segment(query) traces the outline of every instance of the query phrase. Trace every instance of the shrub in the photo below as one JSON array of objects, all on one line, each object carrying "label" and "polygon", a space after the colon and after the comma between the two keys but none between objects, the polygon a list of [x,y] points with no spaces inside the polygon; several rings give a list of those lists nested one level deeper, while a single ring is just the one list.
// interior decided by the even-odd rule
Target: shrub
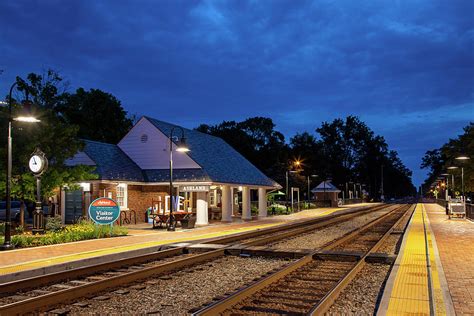
[{"label": "shrub", "polygon": [[0,235],[4,235],[5,231],[5,223],[0,223]]},{"label": "shrub", "polygon": [[24,226],[20,225],[16,227],[15,230],[16,234],[23,234],[24,232]]},{"label": "shrub", "polygon": [[128,231],[125,227],[117,226],[112,227],[108,226],[96,225],[91,222],[83,221],[77,224],[67,226],[63,229],[58,231],[49,231],[42,235],[31,235],[30,233],[26,234],[12,236],[12,243],[19,247],[27,247],[49,245],[83,240],[103,238],[127,235]]},{"label": "shrub", "polygon": [[56,232],[61,231],[63,228],[62,221],[60,216],[53,216],[55,217],[51,217],[47,218],[45,228],[47,231],[51,231]]}]

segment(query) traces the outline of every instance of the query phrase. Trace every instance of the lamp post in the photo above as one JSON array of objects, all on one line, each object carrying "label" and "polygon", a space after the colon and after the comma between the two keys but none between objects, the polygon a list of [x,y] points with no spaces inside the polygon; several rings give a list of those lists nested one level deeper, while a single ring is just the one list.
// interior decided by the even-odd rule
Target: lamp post
[{"label": "lamp post", "polygon": [[170,131],[169,142],[170,158],[169,162],[170,170],[170,185],[169,189],[170,201],[170,221],[169,225],[167,229],[169,231],[175,231],[175,224],[173,212],[173,156],[173,133],[176,127],[181,130],[181,137],[177,143],[176,151],[181,152],[186,152],[190,151],[186,144],[186,140],[184,136],[184,129],[178,126],[174,126]]},{"label": "lamp post", "polygon": [[35,122],[39,122],[39,120],[33,117],[29,116],[20,116],[13,119],[12,112],[12,93],[14,89],[18,82],[15,82],[11,87],[9,92],[8,109],[8,125],[7,148],[7,164],[6,187],[6,209],[4,245],[0,246],[0,250],[9,250],[15,248],[11,243],[11,194],[12,160],[12,136],[11,132],[12,128],[12,121],[28,122],[32,123]]},{"label": "lamp post", "polygon": [[[462,186],[461,184],[463,200],[464,202],[466,201],[465,197],[464,182],[464,167],[461,167],[461,178]],[[465,161],[470,159],[471,158],[465,155],[461,155],[455,158],[456,160]]]}]

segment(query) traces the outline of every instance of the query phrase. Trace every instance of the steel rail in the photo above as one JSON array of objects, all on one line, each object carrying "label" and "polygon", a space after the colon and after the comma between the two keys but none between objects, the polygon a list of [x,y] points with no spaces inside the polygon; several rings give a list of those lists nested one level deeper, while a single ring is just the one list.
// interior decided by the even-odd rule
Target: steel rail
[{"label": "steel rail", "polygon": [[[276,272],[265,277],[253,283],[248,286],[238,290],[234,293],[195,312],[193,315],[206,316],[216,315],[223,312],[231,307],[248,298],[272,284],[282,279],[289,274],[314,260],[317,255],[316,251],[292,263]],[[394,214],[395,214],[407,205],[402,205],[375,219],[346,235],[340,238],[341,242],[338,240],[337,245],[354,238]],[[345,276],[334,288],[330,290],[320,302],[324,302],[325,306],[331,302],[350,281],[343,281],[347,278],[347,280],[357,274],[349,271]],[[361,268],[361,262],[364,262],[367,255],[371,253],[372,249],[377,249],[385,240],[385,239],[404,217],[403,214],[397,221],[367,253],[355,265],[351,270],[357,269],[358,272]],[[328,245],[321,250],[329,250],[337,246]],[[411,207],[410,205],[404,212],[406,213]],[[345,260],[351,260],[349,257]]]},{"label": "steel rail", "polygon": [[310,219],[303,219],[292,223],[280,225],[273,227],[258,229],[253,231],[240,233],[222,237],[218,237],[207,239],[201,240],[200,243],[205,243],[228,244],[234,242],[239,242],[245,239],[253,238],[268,234],[274,233],[283,230],[295,229],[297,228],[320,223],[328,220],[353,214],[358,214],[362,215],[370,212],[374,212],[384,208],[390,206],[389,204],[380,204],[382,205],[371,206],[365,207],[361,209],[357,209],[351,210],[352,209],[344,210],[337,214],[333,214],[316,218]]},{"label": "steel rail", "polygon": [[[366,258],[372,253],[376,252],[391,234],[394,229],[405,219],[405,215],[410,211],[410,206],[405,212],[389,229],[375,245],[368,251],[365,254],[357,263],[337,285],[319,301],[319,303],[307,314],[312,315],[321,315],[328,311],[337,299],[339,295],[350,283],[362,269],[366,263]],[[410,216],[412,216],[416,203],[411,212]]]},{"label": "steel rail", "polygon": [[175,261],[159,264],[155,266],[145,268],[141,270],[129,272],[119,275],[77,286],[30,298],[9,304],[0,306],[0,315],[16,315],[36,311],[42,308],[52,305],[69,302],[79,297],[88,296],[107,289],[113,288],[155,275],[198,264],[223,256],[225,253],[224,249],[218,249],[188,258],[179,259]]},{"label": "steel rail", "polygon": [[[81,297],[90,295],[108,289],[113,288],[155,275],[160,274],[196,264],[225,255],[225,247],[191,257],[154,265],[140,270],[125,273],[102,280],[93,281],[80,285],[29,298],[24,300],[0,306],[0,315],[20,314],[37,310],[60,302],[64,303]],[[32,289],[66,280],[81,278],[114,269],[167,258],[185,253],[185,247],[177,247],[145,255],[68,270],[11,282],[0,284],[0,294],[12,293],[22,290]],[[259,235],[288,230],[294,235],[322,226],[326,226],[338,221],[342,221],[388,207],[387,205],[379,205],[345,213],[287,225],[283,225],[267,230],[263,229],[258,232]],[[255,236],[255,232],[251,232],[247,235],[243,233],[232,237],[242,239],[249,238],[248,235]],[[229,242],[228,236],[220,238]],[[288,236],[289,232],[284,232],[284,236]],[[303,224],[308,226],[300,228]],[[214,241],[221,239],[215,238]],[[194,243],[203,241],[199,240]]]},{"label": "steel rail", "polygon": [[[155,260],[158,260],[183,253],[186,247],[177,247],[151,253],[118,260],[95,264],[63,271],[56,272],[9,282],[0,284],[0,295],[11,293],[23,290],[31,289],[61,281],[90,275],[117,268],[144,263]],[[338,219],[347,220],[353,217],[376,211],[388,206],[384,205],[377,205],[377,206],[360,209],[355,211],[317,219],[273,227],[256,231],[246,232],[230,236],[218,237],[211,239],[206,239],[193,241],[192,243],[216,243],[220,241],[222,243],[231,243],[239,240],[251,238],[258,236],[277,233],[282,230],[284,234],[280,239],[293,235],[300,234],[300,231],[315,229],[320,225],[325,226],[325,222],[329,225]],[[299,226],[309,225],[310,226],[301,228]],[[250,242],[245,245],[254,245]],[[274,240],[279,237],[273,236]]]}]

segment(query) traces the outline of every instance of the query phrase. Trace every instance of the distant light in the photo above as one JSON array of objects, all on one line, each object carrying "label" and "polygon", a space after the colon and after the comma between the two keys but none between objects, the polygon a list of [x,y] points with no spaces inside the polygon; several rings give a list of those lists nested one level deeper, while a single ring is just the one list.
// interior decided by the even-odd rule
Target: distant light
[{"label": "distant light", "polygon": [[444,173],[440,175],[444,176],[449,176],[451,174],[446,173]]},{"label": "distant light", "polygon": [[41,122],[40,120],[34,117],[28,116],[20,116],[13,119],[16,121],[23,122],[34,123]]},{"label": "distant light", "polygon": [[458,157],[457,157],[454,159],[461,160],[469,160],[470,158],[470,157],[463,155]]},{"label": "distant light", "polygon": [[8,103],[4,101],[0,101],[0,104],[4,105],[8,105]]},{"label": "distant light", "polygon": [[185,147],[180,147],[176,148],[176,151],[181,152],[189,152],[190,150],[189,148]]},{"label": "distant light", "polygon": [[242,186],[239,186],[238,189],[238,191],[242,191],[243,190]]},{"label": "distant light", "polygon": [[451,166],[446,169],[454,170],[452,169],[458,169],[458,167],[456,166]]}]

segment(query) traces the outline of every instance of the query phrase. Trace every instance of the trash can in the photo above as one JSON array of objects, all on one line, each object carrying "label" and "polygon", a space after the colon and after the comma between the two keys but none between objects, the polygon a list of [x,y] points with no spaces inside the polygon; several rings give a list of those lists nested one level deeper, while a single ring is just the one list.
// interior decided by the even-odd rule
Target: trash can
[{"label": "trash can", "polygon": [[191,216],[191,217],[181,220],[181,225],[183,229],[188,229],[195,228],[196,218],[195,216]]}]

